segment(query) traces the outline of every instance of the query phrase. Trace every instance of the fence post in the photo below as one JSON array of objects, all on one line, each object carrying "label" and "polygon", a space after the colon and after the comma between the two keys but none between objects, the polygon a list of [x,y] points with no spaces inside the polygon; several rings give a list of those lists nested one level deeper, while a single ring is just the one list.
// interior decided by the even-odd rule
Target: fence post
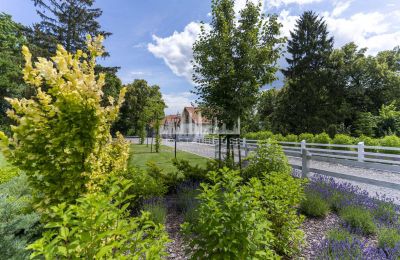
[{"label": "fence post", "polygon": [[365,157],[364,150],[364,142],[359,142],[358,145],[358,160],[359,162],[363,162],[364,160],[364,155]]},{"label": "fence post", "polygon": [[244,154],[245,157],[249,156],[248,155],[248,147],[246,138],[241,139],[243,140]]},{"label": "fence post", "polygon": [[301,143],[301,150],[302,152],[305,148],[306,150],[306,140],[302,140]]},{"label": "fence post", "polygon": [[305,147],[303,150],[302,148],[302,178],[307,178],[309,177],[310,169],[310,163],[311,155]]}]

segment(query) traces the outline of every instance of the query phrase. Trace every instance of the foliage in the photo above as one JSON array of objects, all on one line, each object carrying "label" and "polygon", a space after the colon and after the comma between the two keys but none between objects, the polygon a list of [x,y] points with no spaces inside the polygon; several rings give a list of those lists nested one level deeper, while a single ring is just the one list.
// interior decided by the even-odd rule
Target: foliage
[{"label": "foliage", "polygon": [[377,125],[377,134],[378,136],[382,136],[394,134],[400,135],[400,111],[396,109],[396,105],[395,101],[390,104],[386,106],[384,103],[379,111],[379,117]]},{"label": "foliage", "polygon": [[112,140],[110,133],[110,126],[117,116],[120,103],[123,101],[124,90],[121,91],[118,103],[105,107],[100,106],[102,95],[102,87],[104,83],[104,74],[95,75],[94,70],[96,57],[103,53],[101,42],[103,38],[99,36],[93,40],[89,37],[87,43],[89,54],[78,51],[73,55],[67,52],[62,46],[58,46],[56,56],[52,57],[52,61],[41,58],[32,65],[31,55],[27,47],[23,47],[23,53],[25,57],[24,80],[36,88],[36,95],[30,99],[7,99],[14,109],[8,112],[9,117],[15,121],[17,125],[12,128],[13,135],[10,139],[1,132],[2,146],[7,160],[22,170],[27,174],[30,184],[34,188],[36,201],[42,210],[48,210],[50,205],[56,205],[61,202],[73,202],[81,194],[89,190],[93,191],[101,188],[104,177],[125,170],[128,155],[127,146],[122,137]]},{"label": "foliage", "polygon": [[195,92],[199,97],[198,102],[203,109],[203,113],[210,118],[216,117],[221,122],[227,124],[228,128],[232,127],[239,117],[244,118],[246,113],[251,109],[256,102],[258,92],[260,88],[276,79],[277,66],[276,62],[280,56],[283,40],[279,35],[280,26],[276,16],[264,17],[260,6],[248,1],[243,9],[239,13],[241,17],[236,17],[234,9],[234,0],[212,0],[210,30],[203,25],[198,39],[193,46],[193,55]]},{"label": "foliage", "polygon": [[288,134],[290,135],[286,135],[284,139],[284,141],[289,142],[298,142],[298,136],[293,134]]},{"label": "foliage", "polygon": [[154,222],[156,224],[163,224],[163,226],[166,222],[167,210],[164,201],[160,199],[154,198],[149,200],[144,203],[143,210],[150,213],[150,220]]},{"label": "foliage", "polygon": [[[198,202],[197,197],[200,193],[199,189],[199,185],[200,184],[188,181],[179,185],[178,189],[177,190],[177,203],[176,205],[179,212],[185,213],[192,209],[193,208],[197,208]],[[188,221],[191,223],[193,222]]]},{"label": "foliage", "polygon": [[301,202],[300,207],[300,212],[304,214],[309,217],[322,218],[324,218],[329,212],[329,205],[318,193],[312,192],[306,192],[306,194],[305,199]]},{"label": "foliage", "polygon": [[206,175],[209,170],[214,170],[215,166],[211,163],[208,163],[206,169],[203,168],[196,164],[197,165],[192,165],[188,160],[182,159],[173,159],[172,162],[179,172],[180,172],[184,175],[186,180],[193,181],[202,181],[206,180]]},{"label": "foliage", "polygon": [[281,146],[275,141],[269,139],[265,141],[259,141],[258,145],[254,153],[250,154],[248,158],[249,163],[247,167],[243,170],[243,175],[245,179],[249,179],[252,177],[256,177],[260,178],[266,173],[278,172],[284,174],[291,174],[291,168]]},{"label": "foliage", "polygon": [[303,133],[299,135],[299,141],[303,141],[304,140],[309,143],[312,143],[314,139],[314,135],[310,133]]},{"label": "foliage", "polygon": [[[64,1],[61,3],[57,3],[51,0],[32,0],[37,8],[37,12],[41,18],[40,22],[34,25],[36,31],[32,40],[34,42],[52,54],[56,53],[58,43],[62,44],[68,52],[74,52],[78,50],[82,50],[87,51],[85,35],[89,35],[93,37],[100,34],[107,38],[111,33],[101,30],[101,27],[97,20],[102,15],[102,10],[98,8],[93,7],[94,0],[87,1],[83,0]],[[101,54],[107,56],[105,52]]]},{"label": "foliage", "polygon": [[304,181],[293,178],[288,172],[274,172],[269,174],[265,174],[261,181],[254,178],[250,180],[250,186],[253,187],[256,197],[260,200],[263,207],[266,212],[267,212],[265,218],[271,222],[271,231],[275,238],[272,242],[273,249],[280,255],[292,256],[300,252],[304,234],[300,229],[303,218],[297,214],[297,207],[304,198],[303,185],[304,187]]},{"label": "foliage", "polygon": [[141,259],[145,258],[158,259],[165,255],[165,245],[169,240],[163,226],[152,222],[148,212],[143,212],[139,217],[130,217],[127,208],[125,193],[129,186],[129,181],[123,181],[113,180],[109,192],[88,193],[76,200],[76,204],[69,204],[63,203],[51,207],[52,214],[54,214],[53,220],[45,225],[47,231],[43,233],[42,237],[27,247],[34,251],[31,257],[42,256],[47,259],[61,258],[108,259]]},{"label": "foliage", "polygon": [[23,173],[10,181],[1,185],[0,186],[0,254],[3,259],[13,259],[17,260],[22,259],[28,259],[30,252],[24,248],[39,237],[41,232],[41,226],[39,222],[40,218],[39,214],[32,209],[32,203],[31,190],[29,187],[27,178]]},{"label": "foliage", "polygon": [[340,215],[344,222],[353,230],[362,234],[370,235],[371,234],[375,234],[377,228],[373,220],[373,217],[371,213],[367,210],[363,208],[355,206],[349,206],[347,207],[346,207],[340,211]]},{"label": "foliage", "polygon": [[297,133],[308,132],[317,133],[323,130],[335,120],[334,112],[336,112],[329,103],[330,99],[333,95],[334,88],[327,82],[328,76],[327,69],[329,65],[329,56],[333,49],[333,38],[329,36],[326,23],[323,18],[311,11],[305,11],[296,22],[295,29],[291,31],[287,49],[290,56],[286,60],[288,63],[288,68],[282,71],[286,78],[287,83],[284,88],[279,94],[278,101],[280,105],[277,109],[277,115],[278,121],[282,124],[283,132]]},{"label": "foliage", "polygon": [[6,167],[4,167],[0,168],[0,184],[7,182],[13,178],[14,177],[20,174],[18,168],[10,166]]},{"label": "foliage", "polygon": [[314,136],[313,142],[315,143],[328,144],[332,142],[332,141],[328,134],[324,132],[323,133],[317,134]]},{"label": "foliage", "polygon": [[159,181],[164,184],[168,191],[176,191],[177,186],[182,182],[185,178],[184,174],[180,172],[167,172],[165,171],[154,162],[149,160],[146,164],[147,168],[146,170],[149,175],[153,178]]},{"label": "foliage", "polygon": [[110,97],[111,97],[115,100],[117,100],[121,91],[122,87],[123,88],[121,80],[119,79],[115,73],[106,72],[105,75],[105,81],[104,86],[102,90],[103,91],[102,106],[105,106],[110,105],[109,98]]},{"label": "foliage", "polygon": [[126,90],[125,100],[121,106],[118,120],[115,123],[113,127],[113,131],[119,131],[124,134],[127,134],[128,130],[133,130],[141,139],[141,144],[143,144],[146,136],[146,129],[150,129],[152,123],[158,123],[164,116],[164,109],[166,106],[162,98],[159,86],[156,85],[150,86],[147,81],[137,79],[131,83],[126,85],[127,92]]},{"label": "foliage", "polygon": [[23,81],[21,70],[23,59],[21,52],[21,46],[27,42],[23,34],[24,28],[22,25],[17,23],[12,20],[11,16],[4,13],[0,13],[0,91],[0,130],[10,133],[10,128],[11,120],[6,117],[6,112],[10,107],[9,103],[4,99],[5,97],[12,98],[24,96],[24,91],[26,87]]},{"label": "foliage", "polygon": [[[391,136],[386,136],[384,137],[380,140],[380,144],[383,146],[394,147],[400,147],[400,137],[393,135],[389,135]],[[397,153],[399,152],[393,151],[389,151],[385,150],[384,152],[389,153]]]},{"label": "foliage", "polygon": [[245,259],[271,259],[278,258],[274,251],[270,248],[275,238],[270,230],[271,224],[266,218],[266,213],[261,204],[254,196],[252,186],[241,185],[242,180],[238,172],[225,168],[217,172],[210,172],[208,178],[211,180],[212,184],[201,183],[201,193],[198,197],[200,204],[198,208],[198,218],[195,224],[185,223],[182,225],[183,230],[188,236],[190,240],[190,246],[194,250],[192,258],[223,259],[230,259],[234,258]]},{"label": "foliage", "polygon": [[381,229],[378,233],[378,247],[383,249],[390,248],[394,248],[400,246],[400,230],[393,228],[383,228],[385,229]]},{"label": "foliage", "polygon": [[364,249],[363,243],[359,240],[353,237],[347,230],[343,229],[336,229],[329,231],[327,235],[327,239],[322,242],[320,248],[318,249],[319,253],[317,259],[342,259],[346,260],[357,259],[361,259],[362,254]]},{"label": "foliage", "polygon": [[164,195],[167,191],[167,188],[163,182],[163,179],[155,178],[146,171],[132,167],[125,171],[121,174],[126,180],[131,180],[132,184],[126,191],[127,195],[134,196],[130,200],[130,208],[139,207],[143,202],[143,201],[152,197],[156,197]]},{"label": "foliage", "polygon": [[359,135],[364,135],[373,137],[376,133],[377,126],[378,120],[371,112],[362,112],[357,115],[357,119],[355,121],[355,133]]}]

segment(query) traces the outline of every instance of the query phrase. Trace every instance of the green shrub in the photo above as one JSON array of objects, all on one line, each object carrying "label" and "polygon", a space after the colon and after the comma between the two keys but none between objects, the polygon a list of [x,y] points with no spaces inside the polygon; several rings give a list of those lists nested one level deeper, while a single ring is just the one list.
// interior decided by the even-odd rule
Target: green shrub
[{"label": "green shrub", "polygon": [[301,202],[300,207],[300,212],[309,217],[322,218],[324,218],[329,212],[329,205],[318,193],[314,192],[307,192],[304,200]]},{"label": "green shrub", "polygon": [[400,219],[397,212],[396,213],[395,204],[382,201],[378,203],[378,207],[373,210],[373,215],[375,219],[382,221],[385,223],[394,224],[392,225],[396,224],[396,221],[400,220]]},{"label": "green shrub", "polygon": [[314,136],[313,141],[313,143],[330,144],[332,141],[328,134],[324,132],[319,134],[318,134]]},{"label": "green shrub", "polygon": [[177,194],[177,208],[179,212],[185,212],[194,207],[197,205],[197,201],[196,197],[200,194],[200,191],[193,186],[186,185],[188,186],[183,186],[178,189]]},{"label": "green shrub", "polygon": [[127,180],[131,180],[132,185],[128,189],[126,192],[128,196],[134,196],[130,200],[130,207],[132,208],[136,207],[137,209],[141,205],[144,200],[153,197],[158,197],[163,195],[167,192],[167,188],[162,181],[162,179],[152,177],[148,172],[136,168],[130,167],[128,170],[123,172],[122,176]]},{"label": "green shrub", "polygon": [[373,220],[373,217],[370,211],[360,207],[354,206],[349,206],[347,207],[346,207],[340,211],[340,215],[343,220],[346,224],[356,232],[360,232],[362,234],[366,235],[375,234],[377,228]]},{"label": "green shrub", "polygon": [[257,132],[252,132],[245,134],[245,136],[244,137],[252,140],[256,139],[257,140],[262,140],[272,138],[274,134],[270,131],[261,131]]},{"label": "green shrub", "polygon": [[18,168],[10,166],[6,166],[8,167],[0,168],[0,184],[4,183],[10,180],[14,177],[20,174]]},{"label": "green shrub", "polygon": [[303,187],[306,181],[294,178],[288,173],[278,172],[274,172],[269,174],[265,174],[261,180],[254,178],[250,180],[250,186],[253,188],[258,199],[267,213],[265,218],[271,222],[271,231],[275,238],[272,243],[273,247],[272,248],[280,255],[292,256],[298,253],[303,242],[304,233],[300,230],[300,226],[303,220],[303,217],[298,215],[297,211],[297,207],[304,197]]},{"label": "green shrub", "polygon": [[333,144],[339,144],[348,145],[352,145],[356,143],[356,141],[353,137],[343,134],[336,134],[334,137],[334,139],[332,141]]},{"label": "green shrub", "polygon": [[175,172],[169,172],[167,173],[153,161],[148,161],[146,164],[147,167],[146,170],[149,175],[155,179],[161,182],[166,186],[168,191],[170,192],[172,191],[176,191],[177,186],[185,179],[185,177],[183,173],[179,171]]},{"label": "green shrub", "polygon": [[143,212],[139,217],[130,217],[127,208],[125,193],[129,186],[130,181],[113,181],[110,192],[89,193],[77,199],[75,204],[62,203],[51,208],[53,219],[44,227],[49,230],[44,232],[41,237],[27,248],[34,251],[30,257],[42,256],[47,259],[119,259],[123,258],[144,259],[158,259],[166,255],[165,246],[169,241],[168,237],[163,225],[152,223],[149,212]]},{"label": "green shrub", "polygon": [[328,240],[332,240],[340,242],[349,241],[349,242],[353,241],[354,237],[353,236],[348,230],[341,228],[337,228],[335,229],[329,230],[327,234],[327,238]]},{"label": "green shrub", "polygon": [[259,141],[258,146],[254,153],[249,154],[248,160],[249,164],[243,171],[243,175],[245,179],[249,179],[252,177],[256,177],[260,178],[266,173],[278,172],[287,174],[291,173],[291,168],[281,146],[274,140],[269,139],[265,141]]},{"label": "green shrub", "polygon": [[[385,136],[384,138],[380,139],[380,144],[381,146],[394,147],[400,147],[400,137],[398,137],[394,135],[389,135],[391,136]],[[400,153],[399,151],[395,151],[383,150],[380,152],[387,153],[391,153],[396,154]]]},{"label": "green shrub", "polygon": [[388,248],[394,248],[399,245],[400,245],[400,232],[398,229],[390,228],[383,228],[385,229],[381,229],[378,233],[378,247],[383,249]]},{"label": "green shrub", "polygon": [[173,164],[177,169],[179,171],[184,175],[185,180],[196,181],[204,181],[206,178],[207,170],[200,167],[201,166],[195,165],[191,165],[189,161],[188,160],[180,159],[173,159],[172,162]]},{"label": "green shrub", "polygon": [[300,134],[298,139],[300,140],[298,141],[302,141],[304,140],[308,143],[312,143],[314,139],[314,135],[310,133],[304,133]]},{"label": "green shrub", "polygon": [[271,139],[275,140],[279,142],[280,141],[285,141],[285,138],[282,134],[278,133],[280,134],[276,134],[271,137]]},{"label": "green shrub", "polygon": [[118,115],[119,107],[122,103],[125,89],[122,89],[118,100],[111,105],[104,108],[101,104],[105,74],[95,75],[96,58],[104,52],[102,41],[103,37],[99,36],[92,40],[89,36],[87,43],[88,54],[78,50],[75,55],[69,53],[59,44],[56,53],[51,59],[39,58],[32,64],[32,56],[27,47],[23,45],[22,50],[26,62],[23,71],[25,82],[35,88],[35,95],[28,99],[7,99],[13,109],[7,115],[17,124],[12,128],[13,136],[9,138],[1,131],[0,137],[4,154],[9,162],[25,172],[29,179],[29,183],[35,190],[35,201],[42,211],[49,210],[52,205],[56,205],[62,202],[74,202],[76,198],[88,191],[99,189],[103,178],[125,168],[128,153],[121,139],[112,140],[110,133],[111,125]]},{"label": "green shrub", "polygon": [[293,134],[288,134],[290,135],[285,136],[285,140],[283,141],[290,142],[298,142],[298,136]]},{"label": "green shrub", "polygon": [[8,182],[0,185],[0,255],[2,259],[14,259],[16,260],[29,258],[30,251],[25,249],[27,245],[39,238],[42,230],[39,220],[41,216],[32,209],[32,201],[31,190],[28,184],[27,178],[23,173]]},{"label": "green shrub", "polygon": [[143,210],[149,212],[150,214],[150,220],[154,222],[156,224],[163,224],[163,226],[166,222],[167,210],[165,204],[159,199],[154,199],[145,203],[143,207]]},{"label": "green shrub", "polygon": [[185,223],[181,226],[190,241],[190,245],[193,251],[192,258],[197,259],[272,259],[277,256],[271,248],[275,236],[270,232],[271,223],[266,218],[266,213],[261,204],[255,197],[252,188],[246,185],[241,185],[242,180],[238,171],[233,171],[225,168],[217,172],[209,172],[208,177],[213,184],[201,183],[201,193],[198,197],[200,202],[198,209],[198,218],[195,224]]}]

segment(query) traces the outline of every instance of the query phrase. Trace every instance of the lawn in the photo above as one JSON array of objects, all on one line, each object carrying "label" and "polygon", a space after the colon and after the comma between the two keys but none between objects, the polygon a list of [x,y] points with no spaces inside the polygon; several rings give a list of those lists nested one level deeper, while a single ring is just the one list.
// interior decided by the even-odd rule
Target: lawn
[{"label": "lawn", "polygon": [[[167,172],[172,172],[177,169],[172,165],[172,160],[174,157],[174,148],[165,146],[161,146],[161,150],[158,154],[154,152],[154,145],[153,148],[153,153],[151,153],[150,145],[147,147],[144,143],[144,145],[133,144],[130,148],[131,156],[130,155],[129,166],[135,166],[141,168],[145,168],[148,161],[152,161]],[[190,161],[193,165],[197,165],[205,167],[206,163],[209,159],[190,153],[182,151],[177,151],[177,159],[184,159]]]}]

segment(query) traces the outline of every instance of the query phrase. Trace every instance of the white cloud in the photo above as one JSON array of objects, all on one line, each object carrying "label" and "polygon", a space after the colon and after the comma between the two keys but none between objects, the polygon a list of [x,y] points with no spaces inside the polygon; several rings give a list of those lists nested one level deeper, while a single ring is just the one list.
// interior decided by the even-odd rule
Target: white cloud
[{"label": "white cloud", "polygon": [[164,94],[163,93],[163,98],[165,102],[168,107],[165,110],[165,114],[176,114],[177,112],[182,113],[183,108],[186,106],[191,106],[191,103],[193,103],[195,99],[195,95],[189,92],[180,92],[182,93]]},{"label": "white cloud", "polygon": [[190,62],[193,56],[192,49],[193,44],[197,38],[201,27],[200,23],[196,22],[191,22],[186,26],[182,32],[175,31],[171,36],[163,38],[153,35],[153,40],[156,42],[148,44],[148,50],[154,55],[159,58],[162,58],[166,64],[172,71],[176,75],[186,78],[187,80],[191,82],[192,74],[192,66]]},{"label": "white cloud", "polygon": [[[329,32],[334,36],[336,48],[344,44],[352,41],[361,47],[367,47],[368,49],[367,54],[375,54],[380,51],[390,49],[400,44],[400,28],[395,25],[400,22],[400,17],[397,11],[385,14],[378,12],[363,13],[363,12],[356,13],[348,17],[342,17],[341,15],[350,5],[351,1],[341,1],[336,3],[335,1],[334,8],[331,12],[325,12],[321,14],[327,23]],[[293,30],[298,16],[291,15],[289,11],[283,9],[279,15],[278,19],[283,25],[282,31],[284,36],[290,37],[289,32]]]},{"label": "white cloud", "polygon": [[314,3],[320,2],[323,0],[266,0],[266,4],[267,6],[270,5],[274,7],[279,7],[283,5],[295,4],[302,5]]},{"label": "white cloud", "polygon": [[281,31],[283,36],[289,37],[290,35],[290,31],[295,27],[296,21],[299,17],[300,16],[292,16],[288,10],[282,10],[278,17],[278,20],[282,25]]},{"label": "white cloud", "polygon": [[353,0],[349,0],[345,1],[339,1],[334,4],[334,8],[332,12],[332,16],[335,17],[339,16],[340,15],[349,8],[352,1]]}]

